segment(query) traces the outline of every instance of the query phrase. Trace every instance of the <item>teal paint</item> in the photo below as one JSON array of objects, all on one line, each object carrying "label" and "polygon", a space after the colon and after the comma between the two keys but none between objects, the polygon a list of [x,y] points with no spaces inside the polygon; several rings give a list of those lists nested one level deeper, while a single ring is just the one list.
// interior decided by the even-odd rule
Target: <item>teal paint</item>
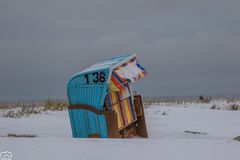
[{"label": "teal paint", "polygon": [[[69,105],[79,104],[83,104],[88,105],[94,107],[99,110],[102,110],[103,108],[105,97],[108,93],[109,77],[111,76],[111,72],[114,67],[136,56],[132,55],[130,56],[126,56],[115,58],[98,63],[72,76],[68,82],[67,87],[67,93]],[[72,132],[72,136],[75,138],[87,138],[88,135],[97,133],[100,134],[100,138],[106,138],[108,137],[106,121],[104,115],[98,115],[92,112],[80,109],[68,109],[70,121]],[[104,78],[101,78],[104,74]]]}]

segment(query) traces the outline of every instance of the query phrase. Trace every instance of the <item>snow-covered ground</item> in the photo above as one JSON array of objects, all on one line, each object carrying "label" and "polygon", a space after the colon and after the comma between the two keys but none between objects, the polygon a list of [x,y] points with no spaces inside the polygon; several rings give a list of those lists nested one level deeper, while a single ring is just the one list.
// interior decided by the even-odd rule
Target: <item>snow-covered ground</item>
[{"label": "snow-covered ground", "polygon": [[[134,139],[75,139],[71,138],[71,132],[68,115],[66,111],[58,112],[49,112],[22,118],[0,118],[0,152],[5,151],[11,151],[13,155],[13,160],[55,160],[53,159],[64,160],[69,159],[73,160],[102,159],[106,160],[121,159],[135,159],[139,160],[143,159],[184,160],[240,160],[240,141],[231,140],[236,136],[240,136],[240,110],[236,111],[220,110],[211,110],[207,104],[176,105],[162,104],[160,105],[151,105],[145,109],[146,118],[148,126],[149,139],[136,138]],[[9,134],[30,134],[38,136],[34,138],[11,138],[6,136]],[[199,132],[203,134],[193,134],[190,132]]]}]

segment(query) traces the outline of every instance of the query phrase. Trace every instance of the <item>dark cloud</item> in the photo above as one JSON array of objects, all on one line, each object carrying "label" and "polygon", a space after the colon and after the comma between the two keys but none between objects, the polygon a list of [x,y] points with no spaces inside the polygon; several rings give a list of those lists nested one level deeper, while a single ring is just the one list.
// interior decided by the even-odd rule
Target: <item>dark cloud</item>
[{"label": "dark cloud", "polygon": [[50,0],[36,1],[28,0],[16,1],[1,0],[0,6],[0,100],[17,99],[41,99],[51,95],[58,98],[65,97],[66,83],[69,77],[73,74],[96,62],[112,57],[128,53],[139,53],[141,63],[149,70],[149,75],[135,86],[147,96],[173,96],[206,94],[213,95],[239,95],[240,67],[240,31],[240,13],[239,9],[240,1],[208,0],[199,1],[181,0],[151,0],[147,1],[141,0],[124,0],[120,1],[106,0],[83,1],[75,0],[66,1],[60,0]]}]

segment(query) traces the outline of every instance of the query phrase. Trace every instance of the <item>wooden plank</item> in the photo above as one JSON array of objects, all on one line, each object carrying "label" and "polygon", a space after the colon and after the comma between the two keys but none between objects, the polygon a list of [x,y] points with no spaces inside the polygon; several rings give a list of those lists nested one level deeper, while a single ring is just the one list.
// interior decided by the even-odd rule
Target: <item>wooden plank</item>
[{"label": "wooden plank", "polygon": [[136,134],[142,137],[148,138],[148,134],[146,124],[144,111],[142,99],[141,95],[135,95],[134,98],[134,104],[136,108],[140,108],[142,115],[139,117],[138,118],[137,126],[136,130]]},{"label": "wooden plank", "polygon": [[105,113],[106,124],[107,126],[108,134],[108,138],[121,138],[121,136],[118,130],[117,113],[116,115],[115,111],[109,111]]},{"label": "wooden plank", "polygon": [[88,138],[100,138],[100,134],[98,133],[94,133],[96,134],[92,134],[88,135]]}]

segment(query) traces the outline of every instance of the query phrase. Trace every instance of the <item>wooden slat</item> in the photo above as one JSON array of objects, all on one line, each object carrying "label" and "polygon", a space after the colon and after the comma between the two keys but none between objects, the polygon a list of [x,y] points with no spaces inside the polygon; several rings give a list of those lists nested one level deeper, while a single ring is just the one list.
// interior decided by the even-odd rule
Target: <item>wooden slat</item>
[{"label": "wooden slat", "polygon": [[108,138],[119,138],[121,137],[119,133],[118,128],[117,115],[115,111],[109,111],[105,113],[105,117],[107,126],[108,134]]},{"label": "wooden slat", "polygon": [[140,108],[142,115],[139,117],[138,118],[137,126],[136,130],[136,134],[142,137],[148,138],[148,134],[146,124],[144,112],[144,109],[141,95],[135,95],[134,98],[134,104],[136,108]]}]

